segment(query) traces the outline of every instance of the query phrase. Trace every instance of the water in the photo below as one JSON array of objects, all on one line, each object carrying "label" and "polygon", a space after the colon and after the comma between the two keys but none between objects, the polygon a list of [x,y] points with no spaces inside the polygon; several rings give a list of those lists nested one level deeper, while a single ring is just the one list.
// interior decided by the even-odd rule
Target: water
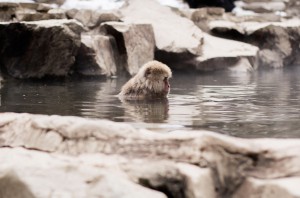
[{"label": "water", "polygon": [[137,102],[122,102],[115,96],[127,79],[123,78],[103,80],[96,79],[66,80],[28,81],[9,80],[2,83],[0,91],[1,97],[0,112],[25,112],[39,114],[73,115],[92,118],[102,118],[120,122],[130,123],[137,127],[145,127],[155,131],[166,132],[179,129],[189,130],[200,129],[208,130],[235,136],[252,138],[257,137],[300,137],[300,66],[289,69],[256,72],[249,74],[217,73],[201,74],[175,74],[171,82],[171,91],[168,100],[158,101],[150,103],[141,101]]}]

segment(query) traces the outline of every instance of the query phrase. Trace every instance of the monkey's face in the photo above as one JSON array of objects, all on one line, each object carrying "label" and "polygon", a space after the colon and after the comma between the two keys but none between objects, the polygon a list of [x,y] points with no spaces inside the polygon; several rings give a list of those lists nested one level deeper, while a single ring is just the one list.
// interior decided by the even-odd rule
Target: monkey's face
[{"label": "monkey's face", "polygon": [[156,67],[155,66],[149,67],[145,70],[146,85],[148,89],[157,94],[162,94],[165,96],[169,93],[170,89],[169,79],[171,76],[171,72],[169,68],[167,66],[163,65],[160,65]]}]

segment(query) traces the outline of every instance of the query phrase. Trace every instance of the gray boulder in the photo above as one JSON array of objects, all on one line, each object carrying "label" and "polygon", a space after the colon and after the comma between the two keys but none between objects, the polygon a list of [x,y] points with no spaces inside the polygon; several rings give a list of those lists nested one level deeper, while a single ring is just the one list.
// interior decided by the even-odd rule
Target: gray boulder
[{"label": "gray boulder", "polygon": [[225,35],[229,36],[235,33],[235,37],[241,39],[246,42],[257,46],[260,50],[258,54],[258,64],[260,67],[275,68],[280,68],[284,66],[291,65],[299,63],[300,58],[298,57],[299,51],[298,41],[300,38],[300,20],[295,19],[293,20],[289,20],[282,22],[241,22],[219,21],[211,22],[210,25],[211,30],[219,35]]},{"label": "gray boulder", "polygon": [[118,49],[118,56],[120,68],[124,68],[131,75],[136,74],[140,67],[147,62],[154,59],[155,41],[152,25],[148,24],[130,24],[119,22],[107,22],[100,25],[100,31],[105,34],[113,37],[116,41]]},{"label": "gray boulder", "polygon": [[[286,23],[270,24],[260,28],[251,34],[250,38],[250,42],[259,47],[260,48],[259,59],[259,65],[266,67],[273,68],[278,68],[291,65],[298,64],[300,59],[299,56],[300,51],[299,47],[297,43],[300,38],[300,21],[293,24]],[[263,42],[256,38],[268,38]]]},{"label": "gray boulder", "polygon": [[286,3],[287,5],[287,11],[286,11],[289,16],[298,17],[300,16],[300,4],[298,0],[290,0]]},{"label": "gray boulder", "polygon": [[118,61],[117,58],[117,46],[114,38],[110,36],[98,35],[91,35],[87,34],[81,36],[81,46],[76,57],[76,61],[74,66],[74,70],[78,73],[87,76],[102,76],[100,75],[109,76],[113,76],[117,74]]},{"label": "gray boulder", "polygon": [[10,75],[17,78],[40,78],[48,75],[55,76],[65,76],[69,74],[80,46],[80,35],[82,28],[80,24],[73,20],[45,20],[47,21],[12,23],[0,23],[0,44],[1,42],[0,51],[1,55],[0,60],[1,64],[0,67],[6,71]]},{"label": "gray boulder", "polygon": [[247,44],[242,42],[233,41],[233,40],[224,39],[205,34],[204,41],[202,48],[202,55],[194,59],[195,70],[206,71],[211,71],[223,69],[229,69],[233,71],[241,71],[245,72],[250,71],[256,69],[256,59],[258,48],[252,45]]},{"label": "gray boulder", "polygon": [[14,3],[10,3],[0,2],[0,22],[11,21],[36,21],[40,20],[59,19],[64,19],[66,18],[65,13],[61,11],[59,13],[56,8],[54,12],[53,6],[49,5],[50,4],[36,3],[24,2]]}]

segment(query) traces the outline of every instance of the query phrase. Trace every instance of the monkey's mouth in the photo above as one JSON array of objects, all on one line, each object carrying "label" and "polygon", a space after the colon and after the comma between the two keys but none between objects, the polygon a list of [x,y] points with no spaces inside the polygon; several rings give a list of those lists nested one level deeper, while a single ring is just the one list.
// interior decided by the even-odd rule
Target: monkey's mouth
[{"label": "monkey's mouth", "polygon": [[170,85],[167,78],[165,78],[164,81],[164,92],[168,94],[170,91]]}]

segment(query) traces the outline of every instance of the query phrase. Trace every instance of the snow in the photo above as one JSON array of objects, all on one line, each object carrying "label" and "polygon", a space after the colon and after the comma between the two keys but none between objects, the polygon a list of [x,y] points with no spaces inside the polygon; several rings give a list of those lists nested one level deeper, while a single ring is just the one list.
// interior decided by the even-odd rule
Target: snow
[{"label": "snow", "polygon": [[66,0],[64,4],[60,7],[63,9],[82,9],[101,10],[111,10],[120,8],[124,3],[124,1],[122,0],[90,0],[86,1],[78,0]]}]

